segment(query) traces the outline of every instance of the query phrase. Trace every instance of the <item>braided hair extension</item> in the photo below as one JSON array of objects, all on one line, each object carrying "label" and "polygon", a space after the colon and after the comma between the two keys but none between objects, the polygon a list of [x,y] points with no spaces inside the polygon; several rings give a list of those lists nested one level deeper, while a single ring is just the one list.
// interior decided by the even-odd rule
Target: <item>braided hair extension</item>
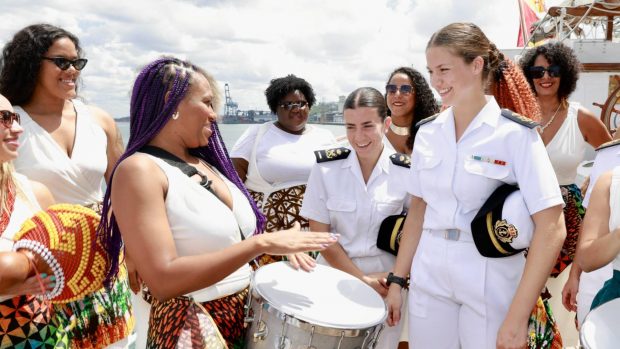
[{"label": "braided hair extension", "polygon": [[[193,74],[201,74],[205,76],[215,91],[217,85],[214,79],[202,69],[189,62],[172,57],[162,57],[144,67],[138,75],[134,84],[130,106],[130,135],[126,151],[122,155],[114,166],[104,198],[101,221],[98,232],[104,246],[110,257],[110,268],[107,273],[105,283],[112,284],[118,272],[120,251],[123,247],[121,235],[111,205],[111,191],[115,170],[121,162],[138,151],[152,140],[169,121],[188,91],[191,84]],[[198,157],[213,165],[242,191],[249,201],[255,214],[257,223],[256,234],[262,231],[266,220],[243,185],[234,168],[226,150],[216,123],[212,123],[213,133],[210,138],[208,146],[190,150],[190,154]],[[215,105],[219,103],[219,96],[216,92]]]},{"label": "braided hair extension", "polygon": [[541,113],[539,105],[528,83],[526,78],[519,67],[512,61],[506,58],[499,65],[497,69],[493,73],[493,78],[490,85],[490,92],[495,98],[500,107],[509,109],[527,117],[535,121],[540,121]]}]

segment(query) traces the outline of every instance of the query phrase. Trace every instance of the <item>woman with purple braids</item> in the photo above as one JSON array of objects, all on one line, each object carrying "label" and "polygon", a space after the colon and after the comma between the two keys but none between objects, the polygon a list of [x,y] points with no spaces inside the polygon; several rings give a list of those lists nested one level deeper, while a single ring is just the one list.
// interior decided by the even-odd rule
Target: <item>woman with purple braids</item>
[{"label": "woman with purple braids", "polygon": [[[278,255],[324,249],[336,241],[336,237],[328,233],[300,233],[298,223],[291,229],[270,234],[261,234],[265,219],[253,202],[234,169],[218,130],[215,111],[220,101],[216,81],[202,69],[188,62],[166,56],[149,64],[139,73],[133,88],[130,110],[130,136],[127,148],[112,173],[105,197],[101,230],[114,264],[123,246],[132,257],[138,273],[148,289],[144,294],[151,307],[146,348],[173,348],[182,341],[190,319],[193,302],[200,303],[210,315],[229,348],[243,348],[243,305],[250,279],[249,261],[263,253]],[[116,274],[117,265],[113,265],[107,276],[109,282]]]}]

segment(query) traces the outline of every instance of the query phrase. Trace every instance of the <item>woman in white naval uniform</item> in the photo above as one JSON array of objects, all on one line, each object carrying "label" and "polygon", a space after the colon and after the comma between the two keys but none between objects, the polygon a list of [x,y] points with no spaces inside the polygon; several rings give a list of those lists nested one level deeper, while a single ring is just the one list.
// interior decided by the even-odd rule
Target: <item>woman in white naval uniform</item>
[{"label": "woman in white naval uniform", "polygon": [[[384,297],[387,293],[386,278],[395,261],[395,256],[377,248],[377,234],[382,221],[388,216],[402,213],[409,198],[404,183],[408,176],[409,158],[403,154],[395,155],[385,147],[382,141],[391,121],[387,114],[387,108],[382,94],[374,88],[364,87],[353,91],[346,99],[344,105],[344,119],[351,150],[345,148],[335,149],[336,156],[326,160],[327,151],[317,152],[317,163],[311,171],[300,215],[309,218],[310,231],[340,233],[339,242],[322,251],[317,263],[326,264],[355,276],[369,285]],[[400,336],[400,326],[390,328],[386,326],[381,335],[377,348],[396,349]]]},{"label": "woman in white naval uniform", "polygon": [[[404,229],[397,261],[393,273],[401,278],[411,274],[409,298],[409,326],[410,344],[415,348],[522,348],[526,346],[529,316],[557,256],[565,235],[562,212],[562,198],[542,141],[533,128],[536,124],[508,111],[503,113],[492,97],[484,95],[488,75],[498,64],[499,52],[478,27],[469,23],[453,23],[443,28],[432,36],[427,46],[426,57],[432,85],[440,94],[443,104],[451,106],[435,117],[422,122],[415,141],[408,190],[413,196]],[[491,193],[503,183],[517,184],[535,224],[535,230],[526,261],[520,254],[502,258],[487,258],[480,255],[473,242],[471,221]],[[391,283],[388,293],[388,322],[393,325],[400,321],[402,299],[400,285]]]}]

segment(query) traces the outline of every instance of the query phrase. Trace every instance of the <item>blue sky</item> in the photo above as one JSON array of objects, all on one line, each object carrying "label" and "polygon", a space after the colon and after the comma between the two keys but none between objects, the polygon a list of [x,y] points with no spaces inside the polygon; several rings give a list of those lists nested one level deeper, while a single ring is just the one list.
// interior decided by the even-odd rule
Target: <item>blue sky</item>
[{"label": "blue sky", "polygon": [[[424,48],[430,35],[442,26],[455,21],[465,21],[477,23],[500,48],[515,47],[518,29],[518,8],[516,0],[235,0],[145,0],[119,1],[93,0],[22,0],[18,1],[0,0],[0,45],[4,45],[16,31],[29,24],[45,22],[61,26],[77,35],[80,39],[89,62],[82,75],[83,85],[80,94],[87,102],[100,106],[117,118],[128,115],[130,93],[133,81],[139,68],[162,54],[171,54],[190,60],[209,71],[220,82],[222,91],[225,82],[229,84],[232,97],[242,109],[268,109],[263,92],[271,79],[292,73],[304,78],[313,85],[319,101],[334,101],[358,87],[371,86],[381,89],[389,73],[398,66],[407,65],[425,72]],[[559,2],[547,0],[548,5]]]}]

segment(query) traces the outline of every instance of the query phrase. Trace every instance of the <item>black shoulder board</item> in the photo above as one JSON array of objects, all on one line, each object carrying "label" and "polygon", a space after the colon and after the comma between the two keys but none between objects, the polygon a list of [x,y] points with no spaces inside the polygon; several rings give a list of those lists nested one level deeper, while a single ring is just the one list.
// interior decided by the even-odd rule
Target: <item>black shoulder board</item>
[{"label": "black shoulder board", "polygon": [[421,120],[417,123],[416,123],[415,127],[418,128],[423,125],[436,119],[439,115],[439,113],[438,113],[431,116],[425,118]]},{"label": "black shoulder board", "polygon": [[336,148],[324,150],[320,150],[314,151],[317,162],[318,163],[336,160],[346,159],[349,156],[350,152],[349,148],[342,147],[340,148]]},{"label": "black shoulder board", "polygon": [[540,125],[536,122],[524,116],[514,112],[508,109],[502,109],[501,114],[505,117],[517,123],[527,127],[531,129]]},{"label": "black shoulder board", "polygon": [[402,153],[395,153],[390,156],[390,159],[394,165],[400,166],[403,167],[410,168],[411,164],[411,160],[410,156]]},{"label": "black shoulder board", "polygon": [[601,145],[597,148],[596,147],[596,151],[603,150],[601,149],[609,148],[615,146],[620,145],[620,139],[616,140],[613,140],[609,142],[607,142]]}]

